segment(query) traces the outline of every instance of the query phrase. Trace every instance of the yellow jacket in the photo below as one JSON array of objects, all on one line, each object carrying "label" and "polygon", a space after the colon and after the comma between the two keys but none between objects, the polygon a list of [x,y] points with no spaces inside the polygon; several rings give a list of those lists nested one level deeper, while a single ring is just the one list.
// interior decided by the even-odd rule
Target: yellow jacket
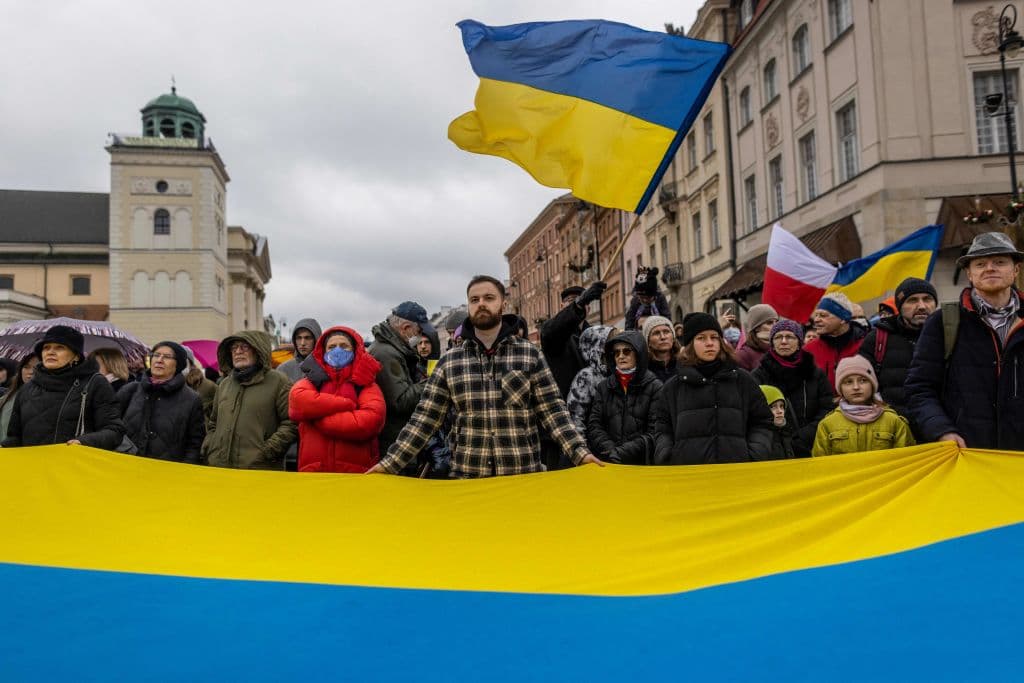
[{"label": "yellow jacket", "polygon": [[910,431],[907,420],[890,408],[886,408],[880,417],[872,423],[860,424],[849,419],[837,408],[820,420],[811,456],[819,456],[881,450],[915,445],[915,441]]}]

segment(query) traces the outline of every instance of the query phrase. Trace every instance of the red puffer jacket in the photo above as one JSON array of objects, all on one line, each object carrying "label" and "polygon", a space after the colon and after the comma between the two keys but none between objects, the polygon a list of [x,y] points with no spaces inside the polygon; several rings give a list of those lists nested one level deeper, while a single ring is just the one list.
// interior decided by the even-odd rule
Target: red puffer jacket
[{"label": "red puffer jacket", "polygon": [[835,374],[837,366],[840,360],[858,353],[866,334],[861,328],[852,324],[849,331],[837,338],[827,339],[820,337],[807,343],[803,350],[813,356],[816,364],[820,368],[826,373],[829,384],[834,394],[838,395],[835,386]]},{"label": "red puffer jacket", "polygon": [[[317,341],[314,351],[300,366],[304,376],[292,387],[289,398],[289,417],[298,424],[299,439],[298,471],[363,473],[379,461],[378,436],[384,424],[386,410],[384,396],[374,380],[381,365],[366,352],[361,336],[349,327],[335,326],[324,332]],[[339,370],[332,369],[324,359],[327,339],[340,332],[345,333],[354,341],[355,355],[351,364]]]}]

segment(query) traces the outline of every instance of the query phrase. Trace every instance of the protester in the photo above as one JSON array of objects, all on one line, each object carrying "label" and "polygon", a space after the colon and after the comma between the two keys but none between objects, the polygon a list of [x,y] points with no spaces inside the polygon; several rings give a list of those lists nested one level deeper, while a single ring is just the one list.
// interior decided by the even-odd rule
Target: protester
[{"label": "protester", "polygon": [[824,295],[813,314],[812,318],[817,336],[813,341],[805,342],[804,351],[813,356],[818,367],[825,371],[830,386],[835,386],[835,370],[841,359],[857,354],[866,332],[861,326],[851,324],[854,313],[852,303],[846,295],[839,292]]},{"label": "protester", "polygon": [[598,384],[587,421],[586,436],[589,449],[600,459],[615,463],[641,465],[652,463],[654,442],[651,419],[651,406],[662,386],[661,382],[647,370],[647,355],[642,333],[636,330],[629,330],[608,339],[603,347],[608,376]]},{"label": "protester", "polygon": [[772,326],[769,333],[770,348],[753,374],[754,379],[763,385],[768,385],[778,388],[784,394],[791,417],[791,428],[793,432],[793,447],[798,457],[810,457],[819,421],[834,408],[834,395],[824,371],[817,367],[813,357],[802,350],[803,328],[793,320],[781,319]]},{"label": "protester", "polygon": [[529,339],[528,323],[525,318],[517,315],[516,328],[516,334],[522,338]]},{"label": "protester", "polygon": [[691,313],[684,318],[684,346],[680,353],[678,374],[666,382],[654,403],[655,447],[654,463],[661,465],[678,465],[771,459],[772,416],[757,382],[746,372],[736,366],[735,353],[723,341],[721,327],[716,319],[705,313]]},{"label": "protester", "polygon": [[131,375],[126,358],[119,349],[111,348],[99,348],[89,354],[89,358],[93,359],[98,363],[99,374],[105,377],[113,389],[115,394],[130,381]]},{"label": "protester", "polygon": [[203,443],[202,454],[207,463],[214,466],[244,469],[283,469],[283,456],[296,437],[296,427],[288,416],[289,381],[285,375],[270,367],[271,346],[266,335],[246,330],[227,337],[218,344],[217,355],[223,378],[218,385],[207,435]]},{"label": "protester", "polygon": [[13,385],[17,374],[17,362],[12,359],[6,358],[0,358],[0,397],[4,396]]},{"label": "protester", "polygon": [[116,395],[127,434],[137,450],[138,455],[164,460],[194,464],[199,463],[201,449],[206,432],[202,401],[198,394],[187,386],[185,372],[188,366],[188,356],[185,348],[175,342],[165,341],[155,344],[150,355],[150,369],[141,380],[127,384]]},{"label": "protester", "polygon": [[762,384],[760,387],[773,417],[772,432],[773,437],[771,451],[772,459],[791,459],[797,457],[793,444],[794,430],[792,420],[789,413],[787,401],[781,390],[774,386]]},{"label": "protester", "polygon": [[293,328],[292,341],[294,352],[293,358],[278,366],[277,370],[286,375],[292,384],[302,378],[303,374],[300,369],[300,365],[313,351],[315,345],[321,334],[321,326],[315,318],[305,318],[299,320]]},{"label": "protester", "polygon": [[589,304],[600,299],[607,286],[603,281],[596,281],[586,289],[576,286],[566,288],[561,293],[562,309],[553,317],[543,323],[540,329],[541,348],[563,400],[567,397],[572,382],[576,375],[585,365],[579,347],[579,336],[588,326],[586,317]]},{"label": "protester", "polygon": [[676,340],[680,348],[682,347],[681,340],[684,334],[682,322],[677,322],[673,324],[673,329]]},{"label": "protester", "polygon": [[648,268],[640,267],[636,275],[634,281],[633,295],[625,316],[625,330],[641,329],[643,325],[643,319],[652,316],[668,317],[670,310],[666,298],[659,288],[658,279],[659,268],[655,267]]},{"label": "protester", "polygon": [[836,370],[836,391],[840,398],[839,405],[820,422],[812,451],[813,456],[835,455],[913,446],[915,442],[906,419],[887,406],[878,393],[878,382],[870,362],[862,356],[855,355],[841,360]]},{"label": "protester", "polygon": [[467,318],[466,312],[461,310],[453,310],[447,317],[445,321],[445,328],[448,334],[448,339],[447,348],[451,348],[458,343],[458,339],[456,333]]},{"label": "protester", "polygon": [[301,365],[303,376],[292,388],[289,403],[289,416],[298,426],[300,440],[298,470],[304,472],[364,473],[379,461],[379,434],[385,422],[385,399],[375,379],[380,369],[380,363],[367,352],[360,335],[353,329],[342,326],[333,326],[320,336],[311,355]]},{"label": "protester", "polygon": [[84,339],[81,333],[69,326],[57,325],[48,329],[32,351],[41,360],[27,384],[17,392],[3,446],[8,447],[56,444],[83,445],[109,450],[117,449],[123,439],[124,429],[112,387],[100,374],[96,360],[84,356]]},{"label": "protester", "polygon": [[804,327],[804,346],[815,340],[819,338],[818,332],[814,329],[813,325]]},{"label": "protester", "polygon": [[202,403],[205,421],[210,419],[217,387],[216,383],[208,379],[190,348],[185,347],[188,357],[188,368],[184,374],[187,386],[198,394]]},{"label": "protester", "polygon": [[0,398],[0,445],[6,437],[11,415],[13,411],[15,397],[18,393],[32,378],[39,358],[34,352],[30,352],[17,363],[13,379],[13,383],[9,391]]},{"label": "protester", "polygon": [[[417,368],[419,359],[416,348],[424,332],[434,332],[428,321],[426,310],[416,302],[406,301],[395,307],[387,319],[373,327],[372,331],[375,341],[368,352],[382,365],[376,381],[382,392],[387,406],[385,424],[379,436],[379,453],[385,453],[409,420],[420,399],[425,381],[417,381]],[[414,464],[405,474],[412,476],[417,473]]]},{"label": "protester", "polygon": [[879,319],[895,316],[899,313],[897,305],[895,301],[895,295],[882,301],[878,305],[878,315]]},{"label": "protester", "polygon": [[491,276],[475,276],[467,288],[469,317],[464,325],[463,346],[451,349],[441,360],[428,381],[417,409],[391,448],[371,472],[398,473],[418,454],[441,425],[450,407],[454,411],[451,477],[470,478],[530,473],[543,470],[538,444],[538,426],[543,426],[574,464],[601,463],[588,451],[583,439],[573,426],[547,363],[536,347],[515,334],[515,315],[502,316],[506,295],[504,284]]},{"label": "protester", "polygon": [[750,372],[757,368],[770,347],[770,333],[772,326],[779,320],[779,315],[773,307],[767,304],[758,304],[753,306],[747,311],[746,326],[746,341],[737,349],[736,356],[739,367]]},{"label": "protester", "polygon": [[851,308],[852,313],[851,324],[861,328],[865,335],[871,330],[871,325],[867,317],[864,309],[862,305],[858,303],[852,303]]},{"label": "protester", "polygon": [[[918,339],[925,322],[936,309],[938,297],[936,289],[927,280],[911,277],[902,281],[897,287],[893,302],[898,312],[896,316],[882,317],[874,328],[863,340],[859,353],[871,362],[879,383],[879,392],[886,404],[909,420],[913,431],[915,425],[909,414],[904,385]],[[921,435],[915,429],[915,436]]]},{"label": "protester", "polygon": [[682,346],[673,333],[671,322],[668,318],[657,316],[651,316],[643,323],[642,334],[646,344],[648,359],[648,369],[662,384],[677,374],[677,355]]},{"label": "protester", "polygon": [[585,434],[588,417],[592,401],[598,385],[607,376],[604,357],[605,343],[615,328],[603,325],[589,327],[580,335],[579,344],[586,366],[578,372],[571,385],[566,403],[571,418],[580,434]]},{"label": "protester", "polygon": [[1021,294],[1014,285],[1023,256],[1004,233],[990,232],[976,236],[966,254],[956,264],[966,272],[971,286],[962,291],[958,305],[945,304],[924,323],[906,379],[907,406],[916,426],[925,441],[951,441],[962,447],[1024,451],[1024,341]]}]

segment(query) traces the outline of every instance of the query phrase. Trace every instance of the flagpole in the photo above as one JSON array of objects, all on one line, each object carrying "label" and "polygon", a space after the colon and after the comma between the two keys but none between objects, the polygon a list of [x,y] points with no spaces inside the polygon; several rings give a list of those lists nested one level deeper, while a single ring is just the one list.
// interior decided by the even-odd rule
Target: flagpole
[{"label": "flagpole", "polygon": [[618,262],[617,259],[621,253],[627,240],[640,221],[641,215],[637,214],[615,250],[606,262],[604,266],[600,271],[606,279],[610,273],[614,265]]}]

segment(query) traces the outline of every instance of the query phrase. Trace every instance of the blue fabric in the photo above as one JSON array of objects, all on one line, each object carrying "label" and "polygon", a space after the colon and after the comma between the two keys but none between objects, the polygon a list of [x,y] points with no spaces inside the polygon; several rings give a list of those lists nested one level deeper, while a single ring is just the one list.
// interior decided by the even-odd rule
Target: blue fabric
[{"label": "blue fabric", "polygon": [[794,572],[679,594],[633,598],[384,589],[306,584],[199,579],[0,564],[0,579],[9,589],[0,605],[0,668],[4,681],[93,680],[409,680],[412,671],[418,681],[630,680],[1012,680],[1024,665],[1017,628],[1024,603],[1020,558],[1024,556],[1024,525],[1015,525],[872,560]]},{"label": "blue fabric", "polygon": [[324,357],[328,365],[335,369],[341,369],[351,364],[354,358],[354,352],[340,347],[335,347],[327,351]]},{"label": "blue fabric", "polygon": [[851,322],[853,313],[829,297],[824,297],[819,303],[817,308],[828,312],[846,322]]}]

